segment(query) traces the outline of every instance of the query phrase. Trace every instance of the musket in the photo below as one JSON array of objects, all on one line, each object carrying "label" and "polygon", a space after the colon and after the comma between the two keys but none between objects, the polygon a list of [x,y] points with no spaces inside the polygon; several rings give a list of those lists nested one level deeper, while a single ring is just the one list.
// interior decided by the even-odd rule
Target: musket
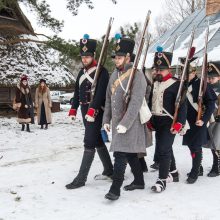
[{"label": "musket", "polygon": [[173,53],[176,43],[177,38],[177,34],[174,38],[173,47],[172,45],[171,53]]},{"label": "musket", "polygon": [[[178,59],[176,67],[176,74],[174,74],[178,77],[176,78],[179,78],[179,59]],[[171,51],[172,54],[175,48],[177,37],[177,35],[175,35],[174,40]]]},{"label": "musket", "polygon": [[113,22],[114,18],[110,17],[109,22],[106,33],[103,43],[99,58],[97,65],[96,71],[95,73],[94,80],[91,87],[91,91],[90,98],[91,96],[90,103],[93,99],[95,94],[95,90],[97,85],[98,77],[99,79],[100,71],[104,55],[107,49],[108,43],[108,41],[109,37]]},{"label": "musket", "polygon": [[133,84],[134,76],[137,70],[138,65],[143,48],[145,39],[145,34],[149,23],[151,11],[149,10],[146,18],[145,21],[141,35],[141,37],[139,45],[135,59],[133,64],[129,78],[126,89],[124,95],[125,106],[125,110],[126,112],[130,99],[130,95],[132,84]]},{"label": "musket", "polygon": [[146,44],[146,51],[145,49],[144,54],[141,68],[143,71],[145,64],[147,55],[150,43],[151,35],[152,34],[148,34]]},{"label": "musket", "polygon": [[188,64],[189,62],[192,58],[195,52],[195,47],[192,47],[193,42],[195,33],[195,27],[193,27],[193,29],[191,33],[191,37],[190,40],[187,54],[182,74],[178,91],[175,102],[175,110],[173,120],[172,126],[176,123],[179,109],[182,98],[182,96],[183,88],[184,84],[188,69]]},{"label": "musket", "polygon": [[217,116],[220,116],[220,93],[218,96],[218,105]]},{"label": "musket", "polygon": [[206,31],[205,41],[205,45],[203,57],[202,71],[201,74],[200,84],[198,98],[198,106],[197,121],[200,120],[201,120],[202,112],[203,100],[203,96],[206,90],[207,84],[207,47],[208,43],[209,29],[209,21],[208,24]]},{"label": "musket", "polygon": [[179,70],[180,60],[179,57],[177,62],[176,69],[176,73],[174,74],[178,77],[177,78],[181,77],[179,75]]},{"label": "musket", "polygon": [[145,67],[145,64],[147,56],[148,51],[150,44],[151,34],[148,34],[146,44],[146,50],[145,48],[142,64],[141,69],[143,72],[146,79],[148,85],[152,86],[152,83],[150,79],[148,79],[148,77],[146,76],[145,69],[146,71]]}]

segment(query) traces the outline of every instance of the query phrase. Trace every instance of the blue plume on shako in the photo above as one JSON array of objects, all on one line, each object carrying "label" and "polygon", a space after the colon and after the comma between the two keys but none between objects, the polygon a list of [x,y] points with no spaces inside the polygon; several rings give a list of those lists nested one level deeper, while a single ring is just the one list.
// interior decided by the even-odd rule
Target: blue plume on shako
[{"label": "blue plume on shako", "polygon": [[120,33],[116,33],[115,36],[116,41],[117,40],[121,39],[121,34]]},{"label": "blue plume on shako", "polygon": [[163,51],[163,47],[159,46],[158,45],[156,49],[157,51],[157,52],[161,53]]},{"label": "blue plume on shako", "polygon": [[87,39],[89,39],[89,35],[88,34],[84,34],[83,39],[89,40]]}]

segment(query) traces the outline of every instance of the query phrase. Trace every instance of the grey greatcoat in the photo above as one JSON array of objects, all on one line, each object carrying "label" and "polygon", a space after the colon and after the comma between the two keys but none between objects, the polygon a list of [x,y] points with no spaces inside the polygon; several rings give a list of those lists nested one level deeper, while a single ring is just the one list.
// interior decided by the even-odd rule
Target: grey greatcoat
[{"label": "grey greatcoat", "polygon": [[[126,112],[124,115],[124,101],[123,99],[124,91],[128,82],[129,76],[131,69],[131,64],[126,64],[124,73],[117,70],[114,71],[111,76],[108,85],[106,93],[106,98],[105,109],[103,119],[103,124],[109,124],[112,119],[112,140],[111,144],[110,151],[116,152],[137,153],[145,153],[146,151],[147,141],[146,126],[145,124],[141,124],[139,116],[139,111],[146,93],[146,88],[147,84],[144,76],[142,72],[137,71],[135,75],[131,92],[131,98]],[[127,128],[126,134],[118,134],[116,128],[119,124]],[[121,84],[116,80],[120,77],[121,79]]]}]

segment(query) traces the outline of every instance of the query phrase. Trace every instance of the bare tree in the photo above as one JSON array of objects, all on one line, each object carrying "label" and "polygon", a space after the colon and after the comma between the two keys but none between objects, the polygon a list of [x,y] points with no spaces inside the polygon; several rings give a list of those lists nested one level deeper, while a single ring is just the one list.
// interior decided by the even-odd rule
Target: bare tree
[{"label": "bare tree", "polygon": [[155,23],[156,25],[155,30],[156,28],[155,34],[157,37],[162,35],[163,34],[172,27],[177,24],[184,20],[185,18],[189,16],[197,10],[204,8],[205,8],[205,4],[206,0],[165,0],[162,8],[164,12],[162,16],[157,17]]}]

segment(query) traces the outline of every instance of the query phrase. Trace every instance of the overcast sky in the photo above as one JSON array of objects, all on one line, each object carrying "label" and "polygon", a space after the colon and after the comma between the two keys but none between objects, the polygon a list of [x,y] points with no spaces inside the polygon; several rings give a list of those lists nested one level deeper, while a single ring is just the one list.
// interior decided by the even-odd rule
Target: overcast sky
[{"label": "overcast sky", "polygon": [[[93,0],[94,4],[94,9],[90,9],[84,4],[79,8],[79,12],[77,16],[73,16],[65,7],[66,0],[46,0],[51,7],[52,15],[59,20],[64,20],[64,26],[63,31],[59,35],[67,40],[70,39],[79,40],[86,33],[90,35],[90,38],[99,38],[105,34],[110,16],[114,17],[114,21],[111,33],[112,37],[116,33],[119,27],[129,23],[132,24],[135,22],[139,22],[143,23],[146,17],[148,10],[151,10],[151,26],[155,18],[161,13],[162,9],[161,5],[163,0],[117,0],[117,5],[113,4],[111,0]],[[44,28],[40,28],[33,13],[27,10],[21,5],[24,12],[31,22],[35,30],[35,32],[49,35],[53,33]]]}]

